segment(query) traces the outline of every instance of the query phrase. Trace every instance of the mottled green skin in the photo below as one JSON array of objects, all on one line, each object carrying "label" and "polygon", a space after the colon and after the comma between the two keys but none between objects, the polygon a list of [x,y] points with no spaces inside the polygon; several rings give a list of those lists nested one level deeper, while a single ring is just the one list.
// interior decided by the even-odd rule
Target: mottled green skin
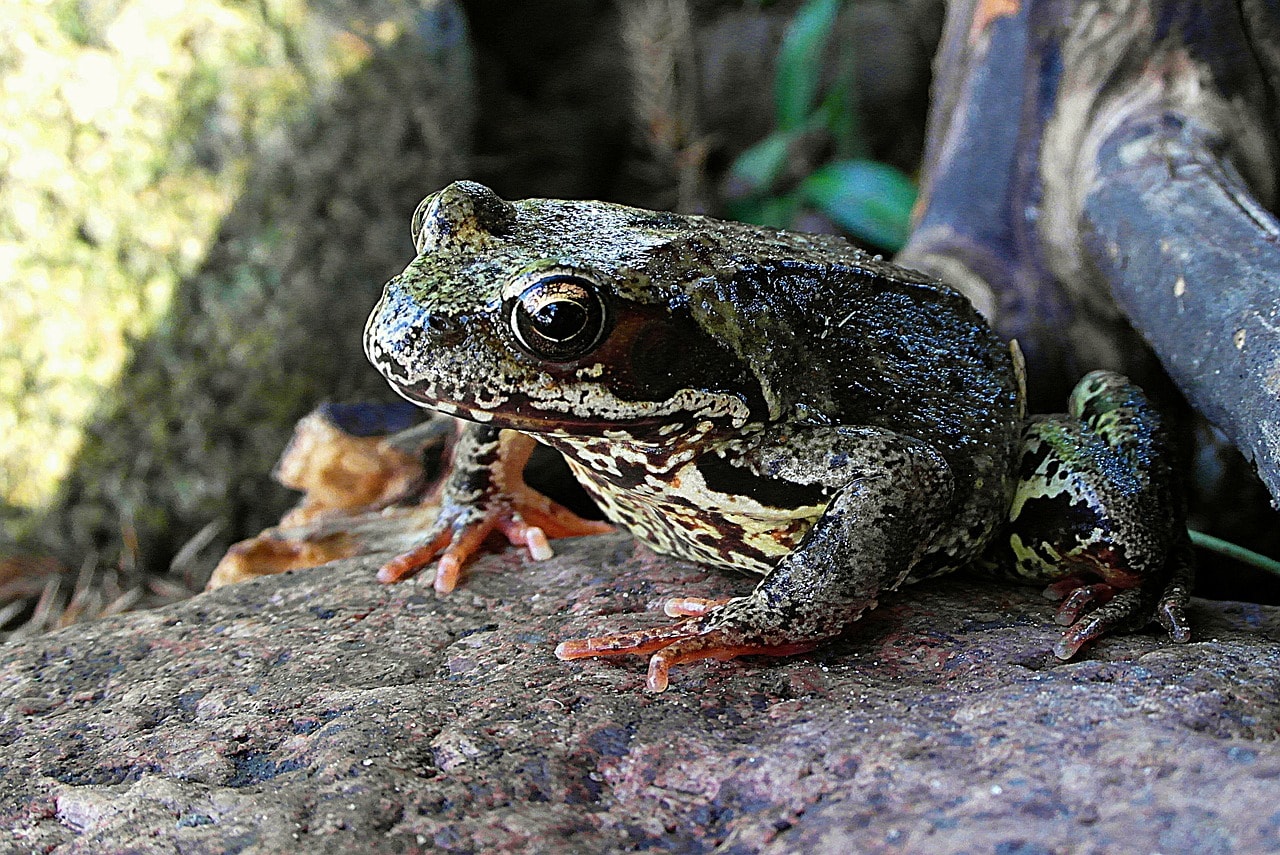
[{"label": "mottled green skin", "polygon": [[[836,237],[800,234],[595,202],[536,200],[507,203],[480,185],[458,181],[424,201],[413,221],[419,256],[387,288],[366,329],[366,351],[394,387],[411,400],[480,423],[476,431],[515,428],[561,450],[584,485],[614,519],[661,552],[767,574],[756,591],[698,619],[705,626],[726,626],[752,644],[776,645],[830,636],[904,581],[954,569],[979,555],[1008,520],[1022,454],[1023,415],[1015,359],[961,295],[941,283],[869,256]],[[513,305],[523,291],[554,273],[593,283],[606,309],[603,333],[587,351],[563,362],[535,356],[512,329]],[[1014,572],[1052,578],[1069,570],[995,556],[989,562]],[[455,481],[475,486],[477,475],[466,461],[455,461]]]}]

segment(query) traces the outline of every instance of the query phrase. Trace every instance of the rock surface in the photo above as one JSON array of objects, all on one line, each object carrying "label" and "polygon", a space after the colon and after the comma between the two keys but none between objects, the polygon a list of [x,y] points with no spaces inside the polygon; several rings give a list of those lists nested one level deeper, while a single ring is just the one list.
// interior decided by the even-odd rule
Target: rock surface
[{"label": "rock surface", "polygon": [[893,597],[841,640],[808,656],[694,664],[676,669],[667,694],[643,692],[643,660],[559,662],[550,653],[557,640],[665,620],[655,608],[667,595],[731,595],[750,583],[656,557],[621,534],[558,542],[558,556],[537,565],[511,550],[479,560],[458,592],[439,599],[421,582],[382,588],[371,578],[377,555],[232,586],[160,610],[130,614],[4,645],[0,685],[0,827],[2,852],[601,852],[652,849],[674,852],[1254,852],[1279,849],[1280,609],[1195,600],[1196,640],[1179,647],[1149,632],[1106,641],[1081,660],[1063,665],[1050,656],[1052,607],[1030,591],[960,579],[919,585]]}]

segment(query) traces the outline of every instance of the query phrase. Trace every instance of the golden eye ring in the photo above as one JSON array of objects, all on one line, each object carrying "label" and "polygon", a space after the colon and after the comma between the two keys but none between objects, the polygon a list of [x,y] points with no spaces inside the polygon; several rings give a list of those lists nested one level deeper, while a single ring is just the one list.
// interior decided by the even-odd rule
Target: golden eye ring
[{"label": "golden eye ring", "polygon": [[511,328],[522,348],[535,357],[553,362],[569,362],[588,354],[603,340],[609,324],[609,313],[599,285],[590,279],[577,273],[551,272],[535,280],[510,302],[508,318]]}]

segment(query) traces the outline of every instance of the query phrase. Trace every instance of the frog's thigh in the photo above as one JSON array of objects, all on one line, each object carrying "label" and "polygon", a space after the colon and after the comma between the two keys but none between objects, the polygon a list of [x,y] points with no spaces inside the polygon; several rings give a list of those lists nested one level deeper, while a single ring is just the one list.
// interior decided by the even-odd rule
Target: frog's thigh
[{"label": "frog's thigh", "polygon": [[1019,482],[1011,510],[1007,539],[988,552],[988,565],[1032,581],[1052,582],[1046,593],[1062,601],[1056,620],[1071,627],[1054,647],[1056,655],[1067,660],[1085,644],[1109,632],[1136,629],[1155,619],[1179,642],[1191,637],[1184,611],[1194,572],[1170,444],[1157,412],[1137,387],[1113,372],[1093,372],[1079,383],[1069,402],[1070,415],[1040,417],[1026,426]]},{"label": "frog's thigh", "polygon": [[[794,641],[833,635],[873,606],[879,593],[896,589],[935,539],[946,517],[953,490],[953,477],[945,458],[923,443],[882,430],[866,428],[822,428],[826,436],[811,436],[769,452],[765,464],[796,479],[806,477],[836,490],[829,506],[796,549],[781,560],[740,607],[756,613],[755,622],[785,626],[781,634]],[[803,457],[803,448],[826,447],[824,455]],[[798,452],[787,460],[788,450]]]},{"label": "frog's thigh", "polygon": [[1019,485],[1011,511],[1012,544],[1021,572],[1042,579],[1082,573],[1091,574],[1119,587],[1137,586],[1144,577],[1163,574],[1171,552],[1183,537],[1185,525],[1170,441],[1159,412],[1138,387],[1116,372],[1101,370],[1086,375],[1075,387],[1068,402],[1069,415],[1047,416],[1030,421],[1025,432]]},{"label": "frog's thigh", "polygon": [[1105,484],[1099,484],[1090,445],[1101,443],[1098,438],[1086,434],[1078,421],[1066,416],[1036,418],[1024,431],[1020,474],[1009,516],[1008,536],[1009,568],[1018,576],[1031,581],[1052,581],[1082,569],[1081,562],[1110,542],[1112,510],[1107,507]]},{"label": "frog's thigh", "polygon": [[1153,458],[1146,454],[1130,454],[1115,448],[1089,426],[1069,416],[1042,417],[1029,424],[1024,434],[1020,476],[1009,515],[1008,540],[1010,569],[1020,577],[1034,581],[1051,581],[1072,575],[1089,574],[1118,587],[1132,587],[1164,562],[1171,544],[1171,497],[1151,482],[1153,473],[1142,468]]}]

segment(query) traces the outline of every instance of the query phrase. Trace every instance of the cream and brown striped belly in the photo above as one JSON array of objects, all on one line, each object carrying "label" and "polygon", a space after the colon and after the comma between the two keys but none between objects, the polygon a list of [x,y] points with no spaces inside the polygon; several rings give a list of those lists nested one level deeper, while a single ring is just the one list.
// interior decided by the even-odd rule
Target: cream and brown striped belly
[{"label": "cream and brown striped belly", "polygon": [[698,562],[729,567],[760,574],[768,572],[780,558],[794,550],[824,510],[826,505],[778,508],[768,507],[747,496],[725,494],[709,488],[693,463],[623,490],[584,464],[569,458],[570,467],[607,516],[659,552]]}]

